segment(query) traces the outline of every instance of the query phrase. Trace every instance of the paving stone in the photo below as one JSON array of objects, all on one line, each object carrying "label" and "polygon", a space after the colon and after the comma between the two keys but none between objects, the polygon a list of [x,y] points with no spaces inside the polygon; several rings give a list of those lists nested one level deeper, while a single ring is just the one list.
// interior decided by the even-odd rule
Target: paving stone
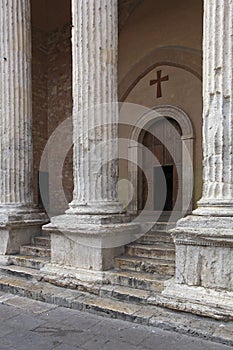
[{"label": "paving stone", "polygon": [[[141,349],[142,350],[142,348],[137,346],[131,344],[127,342],[123,342],[119,340],[118,341],[116,340],[112,341],[111,339],[107,338],[98,337],[91,340],[84,344],[83,343],[83,348],[86,350],[99,350],[97,349],[107,350],[111,349],[112,350],[120,350],[118,349],[125,350],[139,350],[141,348]],[[145,347],[144,350],[146,350]]]},{"label": "paving stone", "polygon": [[65,326],[61,320],[59,323],[50,322],[40,326],[33,330],[33,332],[37,335],[45,335],[49,337],[49,338],[53,338],[60,343],[63,343],[69,345],[74,345],[74,346],[78,344],[81,345],[83,344],[94,337],[93,333],[86,329],[81,329],[81,324],[66,325]]},{"label": "paving stone", "polygon": [[223,338],[227,340],[232,341],[233,337],[233,326],[232,322],[231,324],[221,323],[223,324],[220,324],[218,328],[217,328],[213,334],[213,338],[215,338],[215,340],[218,340]]},{"label": "paving stone", "polygon": [[[20,314],[20,310],[18,309],[13,309],[11,308],[7,305],[5,305],[1,304],[0,311],[0,318],[1,322],[2,322],[9,319],[19,315]],[[0,330],[1,332],[1,328]]]},{"label": "paving stone", "polygon": [[143,341],[147,336],[147,334],[146,329],[142,328],[135,327],[134,325],[125,325],[125,327],[123,327],[121,323],[118,327],[116,323],[112,324],[112,322],[109,324],[105,321],[99,323],[94,327],[91,330],[96,337],[103,337],[108,338],[115,341],[126,341],[130,345],[138,345],[142,343]]},{"label": "paving stone", "polygon": [[143,342],[143,346],[147,349],[154,350],[154,349],[159,350],[166,350],[170,349],[174,350],[178,350],[182,349],[187,350],[198,350],[202,349],[209,350],[220,350],[229,349],[229,347],[223,345],[211,343],[201,339],[192,337],[193,338],[183,335],[179,335],[179,334],[166,331],[158,330],[153,330],[155,332],[147,336]]},{"label": "paving stone", "polygon": [[79,346],[64,344],[64,343],[62,344],[55,347],[54,346],[54,350],[85,350],[85,349]]},{"label": "paving stone", "polygon": [[[114,319],[106,318],[91,314],[67,309],[61,307],[48,311],[48,313],[36,314],[27,310],[26,304],[20,311],[20,315],[14,317],[6,322],[2,322],[0,329],[1,331],[8,328],[8,333],[0,336],[0,349],[23,350],[68,350],[72,349],[87,350],[106,350],[104,349],[113,350],[155,350],[198,350],[202,349],[209,350],[227,350],[231,347],[216,343],[205,341],[196,337],[185,336],[174,332],[169,332],[159,329]],[[18,309],[13,305],[7,305],[0,304],[0,314],[2,309],[8,308],[9,314]]]},{"label": "paving stone", "polygon": [[61,314],[62,311],[62,319],[64,323],[65,321],[65,320],[75,316],[76,314],[80,317],[86,317],[86,314],[78,312],[78,311],[66,308],[57,307],[57,308],[48,311],[48,312],[37,315],[38,318],[45,321],[49,322],[52,320],[55,322],[60,322]]},{"label": "paving stone", "polygon": [[21,309],[25,309],[28,311],[26,312],[31,312],[37,314],[43,313],[56,308],[58,307],[56,305],[48,304],[43,302],[32,300],[30,299],[17,296],[11,297],[10,298],[8,294],[8,299],[5,299],[4,304],[14,306]]},{"label": "paving stone", "polygon": [[59,339],[55,337],[51,337],[51,336],[45,333],[43,334],[37,334],[33,332],[29,332],[25,330],[23,333],[22,331],[16,335],[16,333],[14,332],[7,336],[7,339],[13,347],[14,347],[18,350],[40,350],[44,349],[46,350],[50,350],[54,349],[55,346],[62,344],[62,343]]}]

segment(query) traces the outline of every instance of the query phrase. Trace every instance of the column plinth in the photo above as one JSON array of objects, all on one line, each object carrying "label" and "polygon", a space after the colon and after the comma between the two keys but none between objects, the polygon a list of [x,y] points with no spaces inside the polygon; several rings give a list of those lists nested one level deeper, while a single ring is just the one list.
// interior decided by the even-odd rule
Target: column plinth
[{"label": "column plinth", "polygon": [[122,205],[119,201],[117,192],[118,170],[118,121],[119,117],[118,102],[117,62],[118,58],[118,0],[72,0],[72,47],[73,69],[73,130],[74,156],[73,160],[74,186],[73,199],[65,215],[52,218],[49,225],[43,227],[51,233],[52,264],[58,264],[91,270],[105,270],[114,266],[114,256],[119,255],[123,252],[125,244],[135,239],[138,232],[139,224],[130,224],[130,217],[124,213]]},{"label": "column plinth", "polygon": [[41,225],[46,221],[44,213],[39,212],[33,204],[32,177],[32,146],[31,135],[32,113],[31,82],[31,39],[30,0],[10,0],[8,1],[0,0],[0,50],[1,54],[0,75],[0,148],[0,254],[11,254],[19,252],[20,245],[29,243],[32,236],[39,233]]},{"label": "column plinth", "polygon": [[192,303],[193,312],[204,314],[208,308],[207,315],[213,316],[213,304],[218,305],[214,312],[219,315],[233,317],[233,303],[229,296],[233,294],[233,162],[233,124],[232,120],[233,98],[233,53],[232,49],[233,43],[233,1],[205,0],[204,5],[203,69],[203,188],[202,197],[192,215],[180,220],[173,232],[176,248],[176,274],[174,283],[170,283],[163,295]]}]

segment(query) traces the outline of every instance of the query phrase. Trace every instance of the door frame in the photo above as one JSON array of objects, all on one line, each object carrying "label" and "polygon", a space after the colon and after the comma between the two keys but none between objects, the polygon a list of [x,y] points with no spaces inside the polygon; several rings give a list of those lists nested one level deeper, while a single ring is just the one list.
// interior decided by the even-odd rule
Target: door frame
[{"label": "door frame", "polygon": [[[133,194],[129,193],[131,200],[128,209],[129,212],[135,215],[138,215],[138,164],[141,164],[143,146],[141,140],[142,131],[146,129],[158,119],[162,117],[174,119],[179,125],[181,130],[182,152],[182,179],[179,185],[182,189],[182,215],[191,212],[193,208],[193,182],[194,178],[193,171],[193,155],[194,133],[191,121],[186,112],[176,106],[166,105],[161,105],[153,108],[141,116],[136,122],[131,131],[128,152],[128,159],[132,160],[128,164],[128,171],[129,181],[133,187]],[[176,211],[176,205],[173,210]]]}]

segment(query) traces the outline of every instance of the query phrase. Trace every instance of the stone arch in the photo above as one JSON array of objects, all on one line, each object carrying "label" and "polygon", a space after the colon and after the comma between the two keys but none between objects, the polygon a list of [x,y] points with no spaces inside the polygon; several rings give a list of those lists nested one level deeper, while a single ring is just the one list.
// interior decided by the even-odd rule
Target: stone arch
[{"label": "stone arch", "polygon": [[141,156],[142,150],[140,137],[142,130],[146,128],[162,116],[168,118],[175,120],[181,129],[182,151],[182,164],[187,166],[182,166],[182,212],[184,213],[191,212],[193,208],[193,153],[194,133],[191,121],[186,112],[176,106],[166,105],[160,105],[162,106],[157,106],[144,114],[135,124],[131,131],[128,152],[128,159],[132,160],[128,164],[128,170],[129,180],[133,186],[134,190],[133,196],[129,206],[129,211],[134,214],[138,214],[138,166],[137,168],[138,161]]}]

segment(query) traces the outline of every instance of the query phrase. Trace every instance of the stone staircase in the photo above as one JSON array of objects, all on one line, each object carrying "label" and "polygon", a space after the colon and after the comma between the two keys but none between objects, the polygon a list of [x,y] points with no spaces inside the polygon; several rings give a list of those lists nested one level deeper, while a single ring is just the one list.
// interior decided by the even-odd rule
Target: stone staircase
[{"label": "stone staircase", "polygon": [[149,232],[138,240],[126,246],[125,254],[116,258],[115,259],[115,271],[116,279],[115,283],[124,286],[146,290],[151,290],[161,292],[164,286],[164,282],[174,276],[175,268],[175,247],[171,236],[168,230],[172,228],[176,224],[157,223]]},{"label": "stone staircase", "polygon": [[[26,289],[30,289],[29,285],[35,281],[46,283],[48,282],[58,286],[67,287],[67,291],[70,289],[78,290],[93,295],[98,296],[100,302],[108,303],[108,299],[112,302],[129,302],[135,304],[147,305],[149,300],[155,296],[161,298],[161,293],[164,288],[164,283],[174,275],[175,267],[175,247],[169,231],[176,224],[169,224],[165,223],[158,223],[146,234],[136,241],[126,246],[125,254],[115,258],[115,269],[106,272],[106,281],[102,284],[81,282],[81,280],[68,280],[64,276],[60,278],[48,276],[43,272],[39,271],[50,259],[51,252],[50,247],[51,244],[49,235],[44,234],[43,236],[35,237],[30,245],[21,246],[20,254],[11,257],[11,266],[0,266],[0,289],[7,290],[17,293],[24,282],[26,285]],[[157,304],[157,300],[153,303]]]},{"label": "stone staircase", "polygon": [[51,245],[50,236],[45,234],[43,234],[43,235],[35,237],[32,239],[32,243],[28,245],[21,246],[20,249],[20,254],[12,256],[11,257],[12,264],[19,267],[35,269],[39,270],[50,260],[51,252]]},{"label": "stone staircase", "polygon": [[[203,328],[203,323],[208,319],[211,334],[219,330],[219,322],[232,320],[231,316],[227,317],[218,306],[208,305],[204,308],[200,307],[199,299],[193,305],[167,297],[160,293],[164,288],[164,283],[174,275],[175,263],[175,248],[171,237],[168,231],[174,224],[158,223],[148,233],[135,242],[127,245],[124,255],[115,258],[115,269],[104,273],[105,277],[104,283],[97,283],[93,280],[89,282],[85,282],[77,278],[66,278],[63,273],[59,276],[51,276],[40,270],[50,259],[50,236],[44,235],[33,239],[32,244],[21,247],[20,254],[10,257],[11,266],[0,266],[0,291],[15,294],[20,296],[42,301],[64,307],[76,309],[81,311],[92,312],[110,317],[122,319],[136,323],[173,330],[178,332],[191,333],[206,338],[206,332]],[[227,338],[224,334],[217,339],[226,344]],[[191,313],[198,314],[199,318]],[[229,344],[233,345],[232,338]]]}]

